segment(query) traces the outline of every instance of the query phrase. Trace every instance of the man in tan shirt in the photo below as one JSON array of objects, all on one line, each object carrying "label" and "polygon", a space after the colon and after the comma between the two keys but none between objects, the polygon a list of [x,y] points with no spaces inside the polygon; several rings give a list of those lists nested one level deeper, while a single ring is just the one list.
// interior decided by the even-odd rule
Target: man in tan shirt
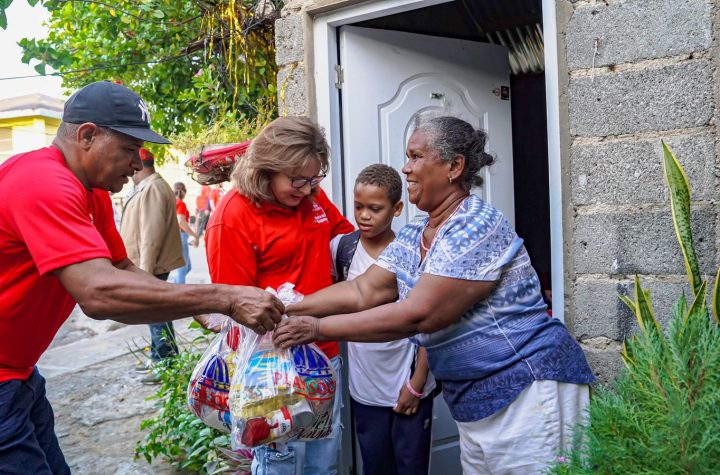
[{"label": "man in tan shirt", "polygon": [[[140,154],[144,168],[133,175],[134,189],[125,202],[120,225],[120,233],[127,249],[128,257],[141,269],[166,282],[170,271],[185,266],[175,208],[175,195],[167,182],[155,171],[153,155],[145,149],[141,149]],[[151,332],[151,357],[153,361],[177,355],[178,351],[172,322],[149,324]],[[160,380],[152,374],[144,378],[142,383],[155,383]],[[152,365],[140,363],[138,371],[149,371]]]}]

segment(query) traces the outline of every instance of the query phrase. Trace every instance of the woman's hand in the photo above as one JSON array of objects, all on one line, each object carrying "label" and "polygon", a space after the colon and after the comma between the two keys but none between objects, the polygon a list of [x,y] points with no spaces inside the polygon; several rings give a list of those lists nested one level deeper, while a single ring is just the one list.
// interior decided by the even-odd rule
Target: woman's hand
[{"label": "woman's hand", "polygon": [[276,347],[280,349],[287,349],[294,346],[310,343],[317,340],[318,335],[319,319],[307,316],[293,316],[281,321],[276,328],[273,335],[273,342]]},{"label": "woman's hand", "polygon": [[414,396],[408,389],[404,384],[400,390],[400,391],[396,405],[393,409],[395,413],[403,414],[408,416],[413,415],[416,413],[421,400],[421,398]]}]

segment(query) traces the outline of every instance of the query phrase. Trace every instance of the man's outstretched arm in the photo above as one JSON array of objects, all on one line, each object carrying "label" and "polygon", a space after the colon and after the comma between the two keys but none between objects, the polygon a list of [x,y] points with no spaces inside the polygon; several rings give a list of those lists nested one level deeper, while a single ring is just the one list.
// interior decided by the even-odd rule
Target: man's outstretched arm
[{"label": "man's outstretched arm", "polygon": [[55,274],[87,315],[95,319],[112,319],[128,324],[151,323],[173,320],[205,313],[223,313],[260,334],[273,329],[284,311],[282,303],[272,295],[254,287],[211,284],[207,285],[177,285],[164,282],[139,269],[128,258],[114,265],[107,259],[92,259],[55,270]]}]

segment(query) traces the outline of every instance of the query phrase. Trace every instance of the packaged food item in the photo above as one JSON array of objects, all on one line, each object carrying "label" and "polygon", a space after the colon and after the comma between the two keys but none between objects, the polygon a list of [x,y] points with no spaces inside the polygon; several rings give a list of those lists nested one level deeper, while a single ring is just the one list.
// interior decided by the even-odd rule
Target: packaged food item
[{"label": "packaged food item", "polygon": [[[233,448],[252,447],[273,442],[281,444],[293,439],[310,440],[326,437],[330,434],[336,377],[328,358],[314,345],[304,345],[287,350],[279,350],[272,345],[272,331],[260,337],[246,328],[241,328],[240,345],[235,355],[236,370],[230,387],[229,400]],[[304,296],[294,291],[293,284],[283,284],[276,293],[285,305],[297,302]]]},{"label": "packaged food item", "polygon": [[187,400],[191,411],[209,426],[224,432],[230,432],[231,422],[228,401],[230,385],[234,371],[234,355],[238,348],[240,335],[240,326],[227,317],[223,322],[221,330],[213,340],[196,366],[191,377],[187,392]]},{"label": "packaged food item", "polygon": [[298,376],[296,383],[296,387],[299,393],[303,395],[308,402],[315,416],[311,424],[304,426],[298,426],[293,435],[294,439],[305,441],[315,440],[327,437],[331,434],[333,409],[337,379],[333,368],[328,358],[314,343],[291,348],[293,359]]}]

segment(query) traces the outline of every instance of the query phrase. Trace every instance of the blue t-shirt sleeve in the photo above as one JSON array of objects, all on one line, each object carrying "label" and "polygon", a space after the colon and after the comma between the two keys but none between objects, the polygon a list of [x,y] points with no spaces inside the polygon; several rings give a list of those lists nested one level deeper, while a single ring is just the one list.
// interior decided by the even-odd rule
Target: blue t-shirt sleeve
[{"label": "blue t-shirt sleeve", "polygon": [[427,257],[425,272],[434,275],[474,281],[495,281],[499,280],[505,267],[509,265],[522,247],[523,241],[515,232],[502,214],[497,210],[488,207],[487,212],[476,215],[459,216],[448,223],[431,252]]},{"label": "blue t-shirt sleeve", "polygon": [[422,230],[422,225],[417,223],[409,223],[400,230],[396,237],[385,249],[377,259],[375,264],[397,275],[405,273],[417,266],[418,257],[418,246],[417,241],[419,234]]},{"label": "blue t-shirt sleeve", "polygon": [[397,239],[395,239],[386,247],[376,261],[376,265],[397,275],[398,268],[401,262],[401,251]]}]

